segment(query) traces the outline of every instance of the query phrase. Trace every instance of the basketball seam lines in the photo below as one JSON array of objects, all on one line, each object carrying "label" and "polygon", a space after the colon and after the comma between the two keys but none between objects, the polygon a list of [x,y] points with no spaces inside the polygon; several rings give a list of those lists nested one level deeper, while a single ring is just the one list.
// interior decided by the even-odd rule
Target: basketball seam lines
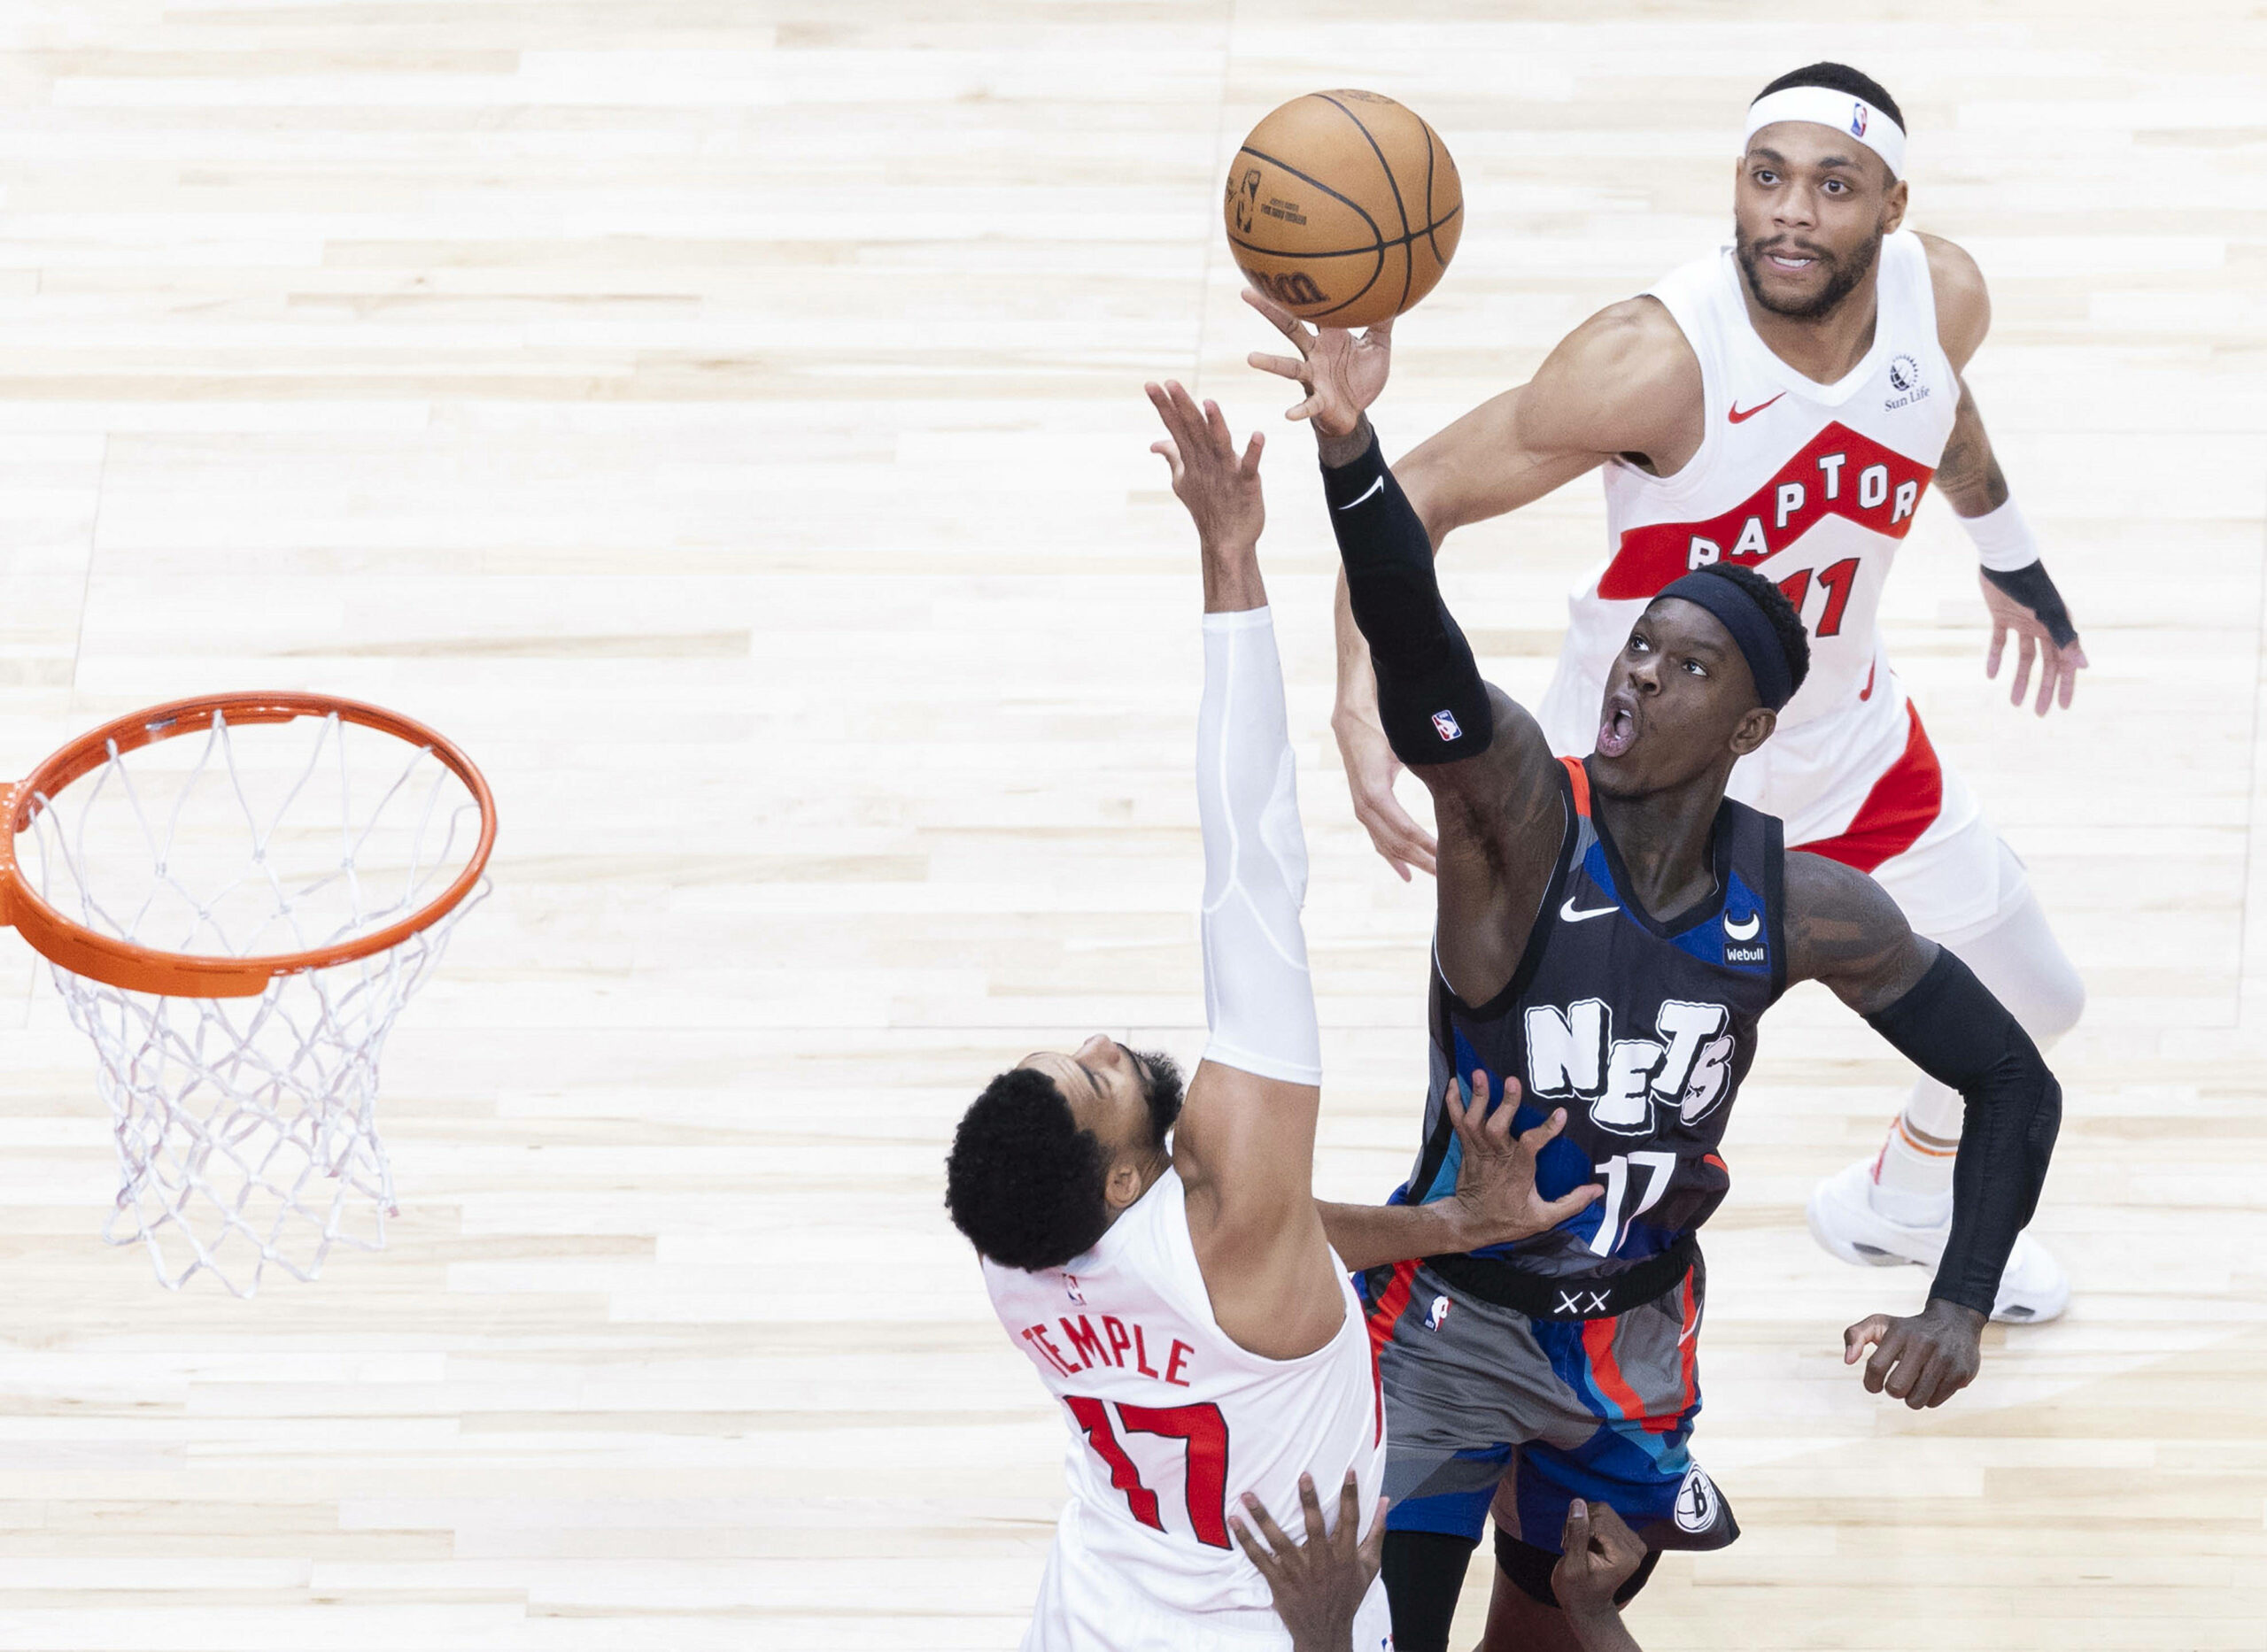
[{"label": "basketball seam lines", "polygon": [[1325,250],[1294,250],[1264,244],[1241,237],[1231,230],[1226,236],[1234,245],[1269,256],[1304,259],[1349,257],[1409,244],[1416,239],[1427,237],[1452,220],[1463,210],[1460,205],[1438,220],[1412,231],[1409,235],[1381,240],[1368,245]]},{"label": "basketball seam lines", "polygon": [[1364,252],[1374,252],[1378,263],[1372,275],[1354,294],[1330,310],[1308,319],[1319,320],[1358,301],[1373,287],[1383,269],[1386,251],[1394,246],[1406,246],[1420,235],[1431,235],[1462,212],[1462,203],[1422,228],[1389,241],[1384,237],[1373,216],[1359,205],[1310,174],[1248,144],[1239,145],[1238,156],[1250,155],[1322,191],[1361,217],[1377,238],[1372,246],[1328,251],[1294,253],[1242,239],[1230,229],[1226,235],[1234,246],[1273,257],[1319,258],[1355,256]]},{"label": "basketball seam lines", "polygon": [[[1429,219],[1434,205],[1434,190],[1436,164],[1435,142],[1431,127],[1420,118],[1420,127],[1427,142],[1427,171],[1424,210]],[[1441,257],[1435,232],[1438,226],[1438,221],[1428,224],[1425,232],[1436,265],[1445,265]]]},{"label": "basketball seam lines", "polygon": [[[1365,137],[1387,179],[1393,196],[1404,234],[1399,244],[1407,249],[1413,238],[1397,178],[1380,145],[1366,126],[1353,112],[1327,93],[1319,93],[1319,96],[1341,111]],[[1413,254],[1404,251],[1404,289],[1396,313],[1407,307],[1409,289],[1413,274]]]},{"label": "basketball seam lines", "polygon": [[[1375,238],[1373,247],[1351,249],[1342,253],[1309,254],[1298,256],[1351,256],[1363,251],[1374,251],[1377,260],[1372,274],[1354,294],[1323,314],[1334,313],[1359,300],[1374,284],[1384,267],[1387,243],[1380,225],[1366,209],[1319,180],[1247,144],[1240,147],[1239,154],[1250,154],[1319,189],[1358,214],[1371,228]],[[1232,244],[1242,245],[1256,251],[1270,251],[1272,256],[1287,256],[1240,241],[1229,231]]]}]

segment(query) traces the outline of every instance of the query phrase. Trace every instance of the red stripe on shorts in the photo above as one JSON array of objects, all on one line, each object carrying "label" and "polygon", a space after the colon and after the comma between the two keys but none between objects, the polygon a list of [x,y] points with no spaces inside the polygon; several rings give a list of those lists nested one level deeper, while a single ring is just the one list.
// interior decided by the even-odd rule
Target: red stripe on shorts
[{"label": "red stripe on shorts", "polygon": [[1419,1262],[1410,1258],[1396,1264],[1388,1286],[1370,1310],[1367,1325],[1372,1357],[1375,1409],[1375,1444],[1382,1441],[1383,1428],[1381,1367],[1380,1362],[1383,1347],[1391,1338],[1395,1325],[1409,1301]]},{"label": "red stripe on shorts", "polygon": [[1787,845],[1791,849],[1824,856],[1866,873],[1911,847],[1940,814],[1943,792],[1943,771],[1915,709],[1908,700],[1909,734],[1904,752],[1876,782],[1847,828],[1831,838]]},{"label": "red stripe on shorts", "polygon": [[1683,1303],[1683,1321],[1680,1338],[1682,1397],[1676,1409],[1677,1418],[1667,1419],[1667,1427],[1672,1427],[1693,1405],[1698,1396],[1697,1360],[1697,1334],[1699,1320],[1699,1303],[1692,1276],[1689,1271],[1682,1284]]},{"label": "red stripe on shorts", "polygon": [[1585,1321],[1582,1327],[1582,1342],[1589,1360],[1593,1384],[1626,1421],[1644,1418],[1645,1405],[1627,1380],[1615,1355],[1613,1346],[1617,1319],[1605,1318]]}]

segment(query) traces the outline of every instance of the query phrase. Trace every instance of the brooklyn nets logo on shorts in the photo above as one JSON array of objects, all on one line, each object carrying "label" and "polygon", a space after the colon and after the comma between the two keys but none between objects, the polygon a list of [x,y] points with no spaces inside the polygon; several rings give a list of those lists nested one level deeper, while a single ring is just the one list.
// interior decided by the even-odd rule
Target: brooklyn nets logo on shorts
[{"label": "brooklyn nets logo on shorts", "polygon": [[1716,1523],[1722,1506],[1721,1495],[1703,1470],[1695,1463],[1689,1469],[1678,1491],[1675,1506],[1675,1518],[1679,1529],[1696,1534],[1707,1531]]}]

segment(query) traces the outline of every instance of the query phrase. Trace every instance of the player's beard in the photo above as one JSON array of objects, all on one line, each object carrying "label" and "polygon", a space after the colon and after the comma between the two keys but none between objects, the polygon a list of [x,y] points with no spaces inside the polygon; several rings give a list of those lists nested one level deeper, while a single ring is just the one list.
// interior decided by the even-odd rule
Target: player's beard
[{"label": "player's beard", "polygon": [[1150,1120],[1153,1145],[1162,1150],[1182,1108],[1183,1079],[1177,1064],[1165,1054],[1129,1051],[1140,1072]]},{"label": "player's beard", "polygon": [[1879,229],[1847,259],[1814,251],[1807,255],[1817,257],[1829,266],[1829,281],[1814,297],[1791,305],[1775,301],[1767,295],[1759,279],[1758,261],[1765,252],[1778,244],[1778,239],[1760,244],[1747,238],[1735,222],[1736,252],[1747,289],[1758,304],[1773,313],[1792,320],[1816,320],[1830,314],[1854,289],[1873,268],[1884,237]]}]

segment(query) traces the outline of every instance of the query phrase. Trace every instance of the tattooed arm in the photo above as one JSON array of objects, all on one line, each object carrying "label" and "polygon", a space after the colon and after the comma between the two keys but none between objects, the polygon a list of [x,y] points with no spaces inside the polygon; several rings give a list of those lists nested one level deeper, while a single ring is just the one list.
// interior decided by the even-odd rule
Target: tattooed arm
[{"label": "tattooed arm", "polygon": [[1864,1375],[1870,1392],[1886,1391],[1915,1409],[1941,1403],[1973,1379],[1980,1365],[1980,1336],[2016,1236],[2034,1212],[2060,1121],[2060,1087],[2022,1027],[1952,953],[1914,933],[1896,905],[1873,879],[1823,857],[1793,852],[1786,857],[1786,915],[1791,978],[1820,980],[1930,1076],[1961,1092],[1966,1119],[1954,1170],[1954,1207],[1951,1234],[1925,1308],[1911,1317],[1875,1315],[1845,1331],[1845,1363],[1855,1363],[1869,1344],[1877,1345]]},{"label": "tattooed arm", "polygon": [[1871,877],[1822,856],[1791,851],[1784,864],[1791,979],[1817,979],[1861,1015],[1872,1016],[1909,992],[1926,974],[1941,949],[1933,942],[1915,934],[1892,899]]},{"label": "tattooed arm", "polygon": [[1934,484],[1961,518],[1974,518],[1992,511],[2008,501],[2011,491],[1996,457],[1971,389],[1961,381],[1954,425],[1934,475]]}]

